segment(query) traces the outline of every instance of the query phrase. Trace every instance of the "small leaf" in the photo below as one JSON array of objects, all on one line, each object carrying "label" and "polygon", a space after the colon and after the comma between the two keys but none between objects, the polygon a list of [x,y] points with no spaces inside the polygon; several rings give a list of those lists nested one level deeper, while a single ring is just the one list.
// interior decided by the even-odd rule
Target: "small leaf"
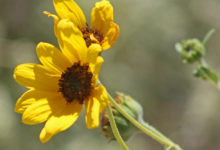
[{"label": "small leaf", "polygon": [[197,77],[203,78],[202,79],[213,83],[217,85],[218,81],[218,75],[209,68],[208,68],[204,66],[200,66],[196,71],[195,73],[194,71],[194,76]]},{"label": "small leaf", "polygon": [[182,51],[182,47],[181,43],[176,43],[175,46],[177,52],[181,53]]}]

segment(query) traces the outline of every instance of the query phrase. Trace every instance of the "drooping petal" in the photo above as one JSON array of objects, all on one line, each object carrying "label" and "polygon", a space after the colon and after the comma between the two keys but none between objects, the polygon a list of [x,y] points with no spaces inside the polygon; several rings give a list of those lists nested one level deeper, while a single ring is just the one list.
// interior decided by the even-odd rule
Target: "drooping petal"
[{"label": "drooping petal", "polygon": [[101,66],[104,61],[105,60],[101,57],[103,56],[98,56],[96,60],[95,64],[90,63],[90,67],[91,71],[93,74],[92,82],[95,83],[97,83],[99,75],[99,73]]},{"label": "drooping petal", "polygon": [[59,19],[56,15],[49,13],[51,12],[44,11],[43,13],[49,17],[52,17],[54,20],[54,32],[57,38],[57,25],[59,21]]},{"label": "drooping petal", "polygon": [[117,39],[119,35],[120,31],[119,26],[116,24],[112,22],[111,22],[103,34],[104,34],[104,39],[102,45],[103,49],[106,50],[110,48],[112,46],[113,46]]},{"label": "drooping petal", "polygon": [[22,118],[23,123],[31,125],[37,124],[46,121],[53,112],[58,112],[65,107],[66,103],[65,101],[60,94],[61,93],[53,92],[38,92],[39,95],[34,99],[38,98],[35,102],[28,107],[24,112]]},{"label": "drooping petal", "polygon": [[109,22],[113,22],[114,17],[113,14],[113,8],[109,1],[105,0],[103,0],[101,1],[96,3],[95,7],[92,9],[91,16],[91,25],[93,29],[97,29],[99,31],[104,31],[105,25],[109,23]]},{"label": "drooping petal", "polygon": [[54,46],[48,43],[44,43],[42,42],[38,44],[36,49],[38,57],[41,63],[47,67],[55,71],[56,72],[61,74],[62,72],[66,70],[66,68],[71,66],[71,64],[69,60],[63,55],[61,51]]},{"label": "drooping petal", "polygon": [[100,56],[98,56],[96,60],[94,71],[95,72],[93,72],[96,78],[98,78],[98,77],[102,63],[104,62],[104,59]]},{"label": "drooping petal", "polygon": [[91,24],[92,28],[100,32],[104,37],[102,44],[103,49],[105,50],[111,47],[115,42],[119,34],[119,29],[118,25],[113,22],[113,8],[109,1],[105,0],[100,1],[102,2],[97,2],[95,6],[95,8],[93,8],[91,15]]},{"label": "drooping petal", "polygon": [[103,110],[109,103],[109,101],[106,89],[101,85],[99,85],[99,86],[95,88],[93,93],[93,97],[87,100],[85,104],[86,112],[85,118],[88,130],[89,129],[95,128],[99,126],[99,118],[100,114]]},{"label": "drooping petal", "polygon": [[59,45],[65,56],[69,58],[70,62],[71,60],[73,64],[74,62],[74,60],[83,61],[81,62],[86,62],[87,54],[88,49],[87,49],[85,41],[81,32],[73,23],[65,19],[62,19],[58,24],[57,30],[58,38]]},{"label": "drooping petal", "polygon": [[98,85],[100,86],[95,87],[93,94],[95,98],[96,97],[98,101],[99,99],[100,105],[101,103],[100,108],[100,112],[102,112],[105,107],[109,104],[110,104],[110,103],[107,91],[103,85]]},{"label": "drooping petal", "polygon": [[88,49],[88,56],[87,54],[88,58],[88,62],[94,64],[96,63],[96,60],[102,50],[102,47],[98,44],[91,44]]},{"label": "drooping petal", "polygon": [[54,5],[56,12],[61,19],[68,19],[72,21],[78,28],[85,28],[86,26],[86,20],[84,15],[82,11],[78,5],[73,1],[75,0],[53,0]]},{"label": "drooping petal", "polygon": [[50,91],[58,91],[59,87],[58,86],[58,81],[61,75],[55,74],[47,69],[41,65],[37,64],[22,64],[20,65],[19,65],[15,68],[13,77],[17,82],[26,87],[36,89]]},{"label": "drooping petal", "polygon": [[85,117],[87,128],[90,129],[95,128],[99,126],[99,122],[100,108],[101,105],[99,101],[96,97],[91,97],[93,98],[88,99],[85,104],[86,112]]},{"label": "drooping petal", "polygon": [[82,104],[79,104],[78,101],[74,101],[76,102],[69,103],[68,102],[64,108],[63,108],[61,112],[56,112],[52,113],[52,115],[48,120],[45,125],[40,134],[40,138],[41,142],[45,143],[51,139],[51,137],[58,133],[63,131],[67,129],[77,120],[79,116],[81,111],[82,111]]},{"label": "drooping petal", "polygon": [[[98,44],[93,44],[87,49],[89,50],[88,53],[88,61],[90,65],[91,72],[93,72],[95,79],[96,80],[97,80],[99,71],[100,68],[102,63],[103,63],[104,59],[103,60],[102,56],[99,56],[101,51],[102,51],[102,47]],[[100,62],[101,60],[102,62]],[[95,80],[94,82],[96,82]]]}]

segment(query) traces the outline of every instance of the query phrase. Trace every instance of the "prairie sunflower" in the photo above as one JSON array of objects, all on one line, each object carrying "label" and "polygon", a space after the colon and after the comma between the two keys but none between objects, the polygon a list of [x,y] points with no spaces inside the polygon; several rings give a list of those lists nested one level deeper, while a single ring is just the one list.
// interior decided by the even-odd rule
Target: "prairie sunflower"
[{"label": "prairie sunflower", "polygon": [[119,29],[118,25],[114,23],[113,14],[113,8],[109,1],[105,0],[96,3],[95,7],[92,9],[91,16],[91,29],[89,26],[86,21],[85,17],[82,11],[78,5],[72,0],[53,0],[54,6],[59,19],[68,19],[74,23],[80,30],[83,34],[83,37],[85,40],[88,48],[92,43],[96,43],[101,45],[103,50],[109,49],[115,42],[119,34]]},{"label": "prairie sunflower", "polygon": [[17,102],[15,107],[15,111],[23,114],[22,119],[23,123],[31,125],[38,124],[46,121],[45,125],[40,134],[40,140],[44,143],[51,139],[52,136],[67,129],[76,121],[79,116],[85,103],[85,120],[88,128],[91,129],[99,126],[99,116],[105,106],[109,103],[107,93],[105,89],[102,85],[97,84],[98,75],[103,59],[99,54],[101,50],[101,46],[98,44],[93,44],[87,48],[85,41],[81,32],[73,23],[65,19],[62,19],[57,24],[56,33],[61,51],[54,46],[48,43],[39,43],[36,49],[39,60],[43,64],[22,64],[16,67],[14,73],[14,78],[17,82],[30,89],[22,95]]}]

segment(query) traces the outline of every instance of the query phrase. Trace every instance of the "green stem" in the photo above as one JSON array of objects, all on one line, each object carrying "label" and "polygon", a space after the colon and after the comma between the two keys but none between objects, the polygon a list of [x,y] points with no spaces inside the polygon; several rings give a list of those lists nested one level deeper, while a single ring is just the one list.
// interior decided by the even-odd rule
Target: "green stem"
[{"label": "green stem", "polygon": [[126,118],[134,125],[142,131],[163,145],[164,145],[168,148],[175,148],[177,150],[182,150],[182,148],[181,148],[176,144],[171,141],[171,140],[166,137],[161,133],[151,126],[149,124],[145,123],[140,123],[135,119],[128,114],[124,111],[123,110],[120,105],[118,105],[108,92],[108,95],[112,105]]},{"label": "green stem", "polygon": [[107,111],[111,127],[114,135],[118,143],[119,143],[123,150],[129,150],[129,149],[125,143],[120,135],[120,134],[116,125],[113,114],[112,113],[111,107],[108,105],[107,107]]},{"label": "green stem", "polygon": [[171,143],[173,142],[165,136],[157,130],[152,126],[151,126],[143,120],[139,120],[139,121],[143,126],[156,134],[160,137],[166,140]]},{"label": "green stem", "polygon": [[204,47],[205,45],[206,47],[206,45],[208,41],[214,33],[215,31],[215,29],[211,29],[206,35],[203,40]]},{"label": "green stem", "polygon": [[201,58],[199,61],[199,63],[200,65],[208,68],[208,64],[206,62],[204,58]]}]

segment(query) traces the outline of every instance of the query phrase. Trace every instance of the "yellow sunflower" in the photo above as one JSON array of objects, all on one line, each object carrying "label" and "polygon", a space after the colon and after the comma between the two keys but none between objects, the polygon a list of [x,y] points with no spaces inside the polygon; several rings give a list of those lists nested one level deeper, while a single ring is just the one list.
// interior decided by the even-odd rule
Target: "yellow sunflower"
[{"label": "yellow sunflower", "polygon": [[36,49],[39,60],[43,64],[22,64],[16,67],[14,73],[14,78],[17,82],[30,89],[22,95],[17,102],[15,107],[15,111],[23,114],[22,119],[23,123],[31,125],[38,124],[46,121],[45,125],[40,134],[40,140],[44,143],[51,139],[52,136],[69,128],[78,118],[85,103],[85,120],[88,128],[91,129],[99,126],[99,116],[105,106],[109,103],[107,93],[105,89],[102,85],[97,84],[98,76],[101,65],[103,62],[103,58],[99,54],[101,50],[101,46],[98,44],[91,44],[88,48],[81,32],[71,21],[64,19],[57,23],[56,33],[61,51],[54,46],[48,43],[39,43]]},{"label": "yellow sunflower", "polygon": [[[55,10],[58,16],[58,19],[67,19],[73,22],[79,29],[81,31],[86,42],[87,47],[89,47],[92,43],[96,43],[101,45],[103,50],[109,49],[115,42],[119,34],[119,29],[118,25],[114,23],[113,14],[113,8],[109,1],[105,0],[96,3],[95,7],[92,9],[91,16],[91,28],[87,23],[85,17],[82,11],[78,5],[72,0],[53,0]],[[44,12],[47,13],[48,15],[48,12]]]}]

